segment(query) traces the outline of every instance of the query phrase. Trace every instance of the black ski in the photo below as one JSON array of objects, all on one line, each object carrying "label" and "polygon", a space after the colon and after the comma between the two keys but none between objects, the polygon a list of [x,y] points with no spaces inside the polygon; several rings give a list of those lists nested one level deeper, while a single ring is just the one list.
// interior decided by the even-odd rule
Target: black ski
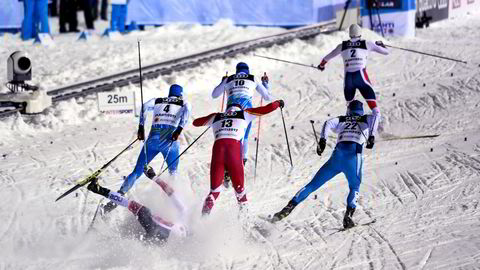
[{"label": "black ski", "polygon": [[131,143],[124,149],[112,159],[101,167],[101,168],[96,171],[91,175],[80,181],[73,187],[58,197],[55,201],[57,201],[61,199],[79,188],[87,184],[96,178],[114,161],[122,154],[129,149],[134,143],[138,141],[138,139],[136,139]]},{"label": "black ski", "polygon": [[356,228],[364,226],[369,226],[375,223],[376,223],[377,220],[375,219],[372,220],[364,223],[361,223],[357,224],[353,227],[349,228],[345,228],[335,229],[337,231],[330,234],[331,235],[332,235],[339,232],[343,232]]}]

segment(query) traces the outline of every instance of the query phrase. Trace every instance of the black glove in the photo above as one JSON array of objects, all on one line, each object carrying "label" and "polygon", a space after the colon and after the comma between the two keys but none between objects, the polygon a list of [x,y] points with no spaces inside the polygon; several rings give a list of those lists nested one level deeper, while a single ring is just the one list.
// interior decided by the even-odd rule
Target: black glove
[{"label": "black glove", "polygon": [[97,183],[98,179],[96,178],[94,178],[87,187],[87,189],[95,193],[103,196],[107,198],[108,198],[110,191],[110,190],[101,186]]},{"label": "black glove", "polygon": [[368,140],[367,141],[366,148],[368,149],[372,149],[374,145],[375,137],[373,136],[369,136]]},{"label": "black glove", "polygon": [[324,138],[320,138],[320,139],[317,146],[317,153],[320,157],[321,156],[326,146],[326,139]]},{"label": "black glove", "polygon": [[145,140],[144,127],[143,125],[139,125],[138,132],[137,131],[137,136],[138,140]]},{"label": "black glove", "polygon": [[383,43],[382,41],[376,41],[375,44],[381,47],[386,48],[386,47]]},{"label": "black glove", "polygon": [[147,165],[145,165],[144,170],[145,175],[150,179],[153,179],[156,175],[156,173],[155,173],[153,168],[151,166]]},{"label": "black glove", "polygon": [[277,100],[278,104],[279,102],[279,107],[283,109],[285,105],[284,101],[282,100]]},{"label": "black glove", "polygon": [[178,138],[183,129],[183,128],[179,126],[172,134],[172,141],[176,141]]},{"label": "black glove", "polygon": [[324,71],[326,63],[328,62],[324,60],[322,60],[322,61],[317,67],[319,70]]}]

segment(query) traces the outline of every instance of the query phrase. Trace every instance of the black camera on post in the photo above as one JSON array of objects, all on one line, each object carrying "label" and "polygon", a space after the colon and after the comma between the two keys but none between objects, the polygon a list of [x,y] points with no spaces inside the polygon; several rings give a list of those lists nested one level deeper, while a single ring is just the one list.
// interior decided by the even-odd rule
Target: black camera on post
[{"label": "black camera on post", "polygon": [[40,113],[48,107],[52,105],[52,99],[45,90],[33,85],[30,85],[24,82],[32,79],[32,63],[31,61],[25,52],[16,51],[11,54],[7,60],[7,81],[6,86],[12,93],[0,93],[0,108],[11,108],[9,107],[21,108],[20,112],[22,113],[31,114]]},{"label": "black camera on post", "polygon": [[37,90],[38,87],[26,84],[25,81],[32,80],[32,64],[26,53],[20,51],[16,51],[10,55],[7,61],[7,88],[14,92],[26,90]]}]

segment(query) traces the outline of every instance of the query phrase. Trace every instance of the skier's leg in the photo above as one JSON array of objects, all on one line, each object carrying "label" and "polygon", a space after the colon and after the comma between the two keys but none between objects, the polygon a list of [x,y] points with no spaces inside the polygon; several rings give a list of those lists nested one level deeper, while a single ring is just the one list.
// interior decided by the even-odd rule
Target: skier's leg
[{"label": "skier's leg", "polygon": [[371,83],[368,76],[366,69],[363,69],[356,74],[355,79],[355,84],[366,101],[369,107],[372,111],[372,115],[375,117],[369,131],[372,135],[372,131],[377,129],[380,116],[380,111],[377,105],[376,100],[376,96]]},{"label": "skier's leg", "polygon": [[179,159],[177,159],[177,158],[179,154],[179,141],[174,141],[170,147],[170,143],[165,144],[165,145],[162,149],[162,153],[168,167],[169,172],[171,175],[175,175],[177,171],[179,163]]},{"label": "skier's leg", "polygon": [[131,174],[127,176],[119,191],[125,194],[134,184],[137,179],[143,174],[144,170],[144,166],[150,162],[159,152],[155,145],[156,144],[155,140],[147,139],[146,144],[147,142],[147,159],[145,159],[145,152],[143,147],[142,147],[135,167]]},{"label": "skier's leg", "polygon": [[358,197],[359,188],[361,183],[363,171],[363,157],[361,153],[356,153],[358,154],[353,154],[348,158],[345,159],[343,172],[347,178],[349,185],[349,193],[347,197],[347,207],[344,218],[343,223],[344,228],[350,228],[356,225],[355,224],[352,218],[355,211]]},{"label": "skier's leg", "polygon": [[173,225],[173,223],[164,220],[157,216],[152,215],[150,209],[137,202],[132,200],[128,205],[128,209],[137,217],[140,224],[146,231],[146,237],[148,240],[159,241],[164,241],[168,238],[170,233],[170,229]]},{"label": "skier's leg", "polygon": [[356,88],[354,84],[353,77],[354,79],[354,73],[350,72],[345,72],[344,83],[344,96],[347,103],[347,104],[353,100],[355,96]]},{"label": "skier's leg", "polygon": [[229,148],[228,146],[229,151],[226,154],[226,161],[225,163],[227,171],[230,173],[232,180],[232,184],[235,191],[238,203],[241,205],[247,202],[247,198],[246,193],[244,189],[244,168],[241,151],[242,149],[241,142],[239,141],[228,139]]},{"label": "skier's leg", "polygon": [[297,193],[281,211],[274,214],[273,221],[278,221],[284,218],[290,214],[297,205],[308,197],[308,195],[316,190],[329,180],[339,173],[340,173],[337,164],[341,164],[342,160],[340,155],[336,149],[332,155],[330,159],[319,169],[313,179],[304,187],[297,192]]},{"label": "skier's leg", "polygon": [[347,199],[347,206],[351,208],[356,208],[357,199],[360,185],[361,183],[363,171],[363,155],[359,153],[349,158],[344,160],[345,169],[343,171],[348,181],[349,187],[349,193]]},{"label": "skier's leg", "polygon": [[229,150],[225,146],[225,139],[215,142],[212,151],[211,165],[210,172],[210,178],[211,190],[209,194],[205,200],[202,211],[202,215],[209,214],[214,205],[215,201],[218,197],[220,193],[221,187],[223,180],[225,168],[225,152]]},{"label": "skier's leg", "polygon": [[304,200],[313,192],[319,188],[329,180],[341,172],[339,171],[337,164],[343,161],[335,154],[336,152],[335,150],[332,156],[317,172],[313,178],[306,186],[299,190],[296,194],[292,199],[293,203],[296,205],[300,203]]},{"label": "skier's leg", "polygon": [[248,153],[248,140],[251,129],[252,123],[254,121],[251,121],[247,127],[245,131],[245,134],[242,143],[242,155],[244,163],[246,162]]}]

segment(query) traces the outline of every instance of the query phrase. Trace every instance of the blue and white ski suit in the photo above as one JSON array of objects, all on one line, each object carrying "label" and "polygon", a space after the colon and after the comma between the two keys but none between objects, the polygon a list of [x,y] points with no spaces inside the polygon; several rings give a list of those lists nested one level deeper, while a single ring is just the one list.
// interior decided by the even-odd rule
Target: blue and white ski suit
[{"label": "blue and white ski suit", "polygon": [[[268,90],[268,82],[263,82],[260,84],[255,81],[254,76],[243,72],[239,72],[226,78],[217,86],[215,88],[212,93],[212,97],[215,98],[219,97],[226,91],[228,96],[227,103],[227,107],[232,104],[237,104],[241,106],[243,111],[244,110],[252,107],[252,101],[254,90],[261,94],[262,98],[267,101],[271,101],[273,99]],[[251,128],[252,122],[250,122],[245,132],[244,138],[242,142],[243,154],[243,158],[246,159],[248,151],[248,139]]]},{"label": "blue and white ski suit", "polygon": [[191,107],[189,103],[178,98],[172,97],[167,98],[154,98],[145,103],[143,107],[143,112],[140,117],[140,125],[144,125],[145,121],[145,112],[153,110],[153,116],[152,127],[146,143],[147,158],[145,161],[145,152],[143,146],[138,158],[137,163],[133,171],[125,180],[120,189],[121,192],[125,193],[133,186],[135,182],[143,173],[145,165],[149,163],[157,154],[161,153],[166,161],[170,174],[174,174],[178,168],[179,159],[175,160],[179,154],[179,141],[172,141],[172,133],[179,127],[184,128],[188,121],[191,111]]},{"label": "blue and white ski suit", "polygon": [[292,200],[296,204],[302,202],[308,195],[316,190],[339,173],[344,173],[348,181],[350,191],[347,198],[347,207],[355,208],[360,185],[362,180],[363,168],[363,156],[362,154],[363,146],[369,135],[369,130],[373,130],[375,135],[377,127],[374,122],[375,115],[365,115],[363,116],[340,116],[329,120],[325,122],[321,133],[321,137],[326,139],[330,130],[338,134],[337,144],[329,160],[320,168],[311,181],[296,194]]}]

